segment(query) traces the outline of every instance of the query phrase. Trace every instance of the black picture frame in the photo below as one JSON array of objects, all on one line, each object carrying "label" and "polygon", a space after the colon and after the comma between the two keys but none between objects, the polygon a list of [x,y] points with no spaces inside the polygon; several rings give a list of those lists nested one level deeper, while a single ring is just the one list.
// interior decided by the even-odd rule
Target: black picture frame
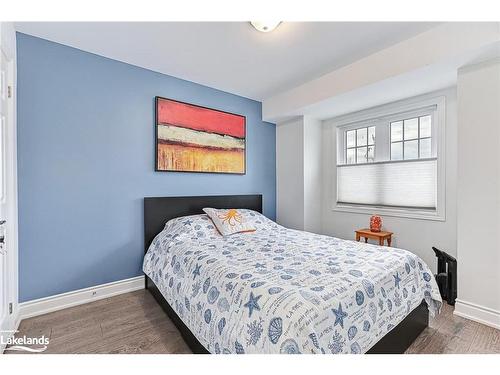
[{"label": "black picture frame", "polygon": [[[174,99],[159,96],[155,96],[155,102],[154,100],[155,110],[155,118],[154,122],[155,132],[155,141],[154,145],[155,149],[155,164],[154,168],[155,172],[186,173],[220,174],[239,175],[246,175],[247,167],[247,144],[246,140],[247,136],[247,125],[246,116],[214,108],[212,108],[196,104],[186,102]],[[218,112],[232,115],[242,117],[244,120],[244,168],[243,172],[222,172],[200,171],[191,171],[173,170],[159,169],[158,166],[158,100],[167,100],[204,109]]]}]

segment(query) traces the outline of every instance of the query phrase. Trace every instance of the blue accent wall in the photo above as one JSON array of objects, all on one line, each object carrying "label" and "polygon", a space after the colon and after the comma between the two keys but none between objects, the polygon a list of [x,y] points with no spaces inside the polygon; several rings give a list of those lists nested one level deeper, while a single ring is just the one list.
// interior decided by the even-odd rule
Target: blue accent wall
[{"label": "blue accent wall", "polygon": [[[19,216],[19,273],[21,302],[141,275],[143,252],[143,196],[207,195],[263,193],[264,213],[273,220],[276,214],[275,125],[261,121],[261,103],[245,98],[106,58],[45,40],[17,33],[18,83],[18,156]],[[154,96],[161,96],[243,115],[247,118],[247,175],[154,172]]]}]

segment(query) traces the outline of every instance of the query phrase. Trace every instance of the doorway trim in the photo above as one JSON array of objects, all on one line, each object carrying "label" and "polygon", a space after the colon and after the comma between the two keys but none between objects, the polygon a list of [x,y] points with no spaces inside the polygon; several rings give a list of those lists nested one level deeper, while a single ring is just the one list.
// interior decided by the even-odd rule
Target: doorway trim
[{"label": "doorway trim", "polygon": [[[13,22],[0,22],[0,47],[6,55],[10,66],[9,73],[7,80],[10,90],[11,99],[9,102],[9,111],[12,115],[7,121],[5,130],[6,136],[5,148],[6,158],[5,162],[6,174],[6,194],[10,198],[7,203],[6,216],[7,219],[6,228],[9,255],[7,265],[9,277],[8,289],[7,290],[8,300],[12,305],[12,311],[1,324],[0,330],[9,331],[13,336],[19,325],[18,280],[18,210],[17,187],[17,70],[16,47],[16,34]],[[0,342],[0,354],[4,349],[4,345]]]}]

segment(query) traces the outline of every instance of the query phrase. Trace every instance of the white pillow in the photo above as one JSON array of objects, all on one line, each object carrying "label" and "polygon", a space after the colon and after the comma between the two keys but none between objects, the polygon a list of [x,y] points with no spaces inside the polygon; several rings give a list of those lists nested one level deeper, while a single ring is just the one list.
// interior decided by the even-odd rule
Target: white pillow
[{"label": "white pillow", "polygon": [[245,216],[242,212],[237,209],[224,209],[204,208],[203,210],[212,220],[215,225],[219,231],[223,236],[227,236],[232,234],[246,232],[252,232],[256,230],[256,228],[251,221],[247,220]]}]

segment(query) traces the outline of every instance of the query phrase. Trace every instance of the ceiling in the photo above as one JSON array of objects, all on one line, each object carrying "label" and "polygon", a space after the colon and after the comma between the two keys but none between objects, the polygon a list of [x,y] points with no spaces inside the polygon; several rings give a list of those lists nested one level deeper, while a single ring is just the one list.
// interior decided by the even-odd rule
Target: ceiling
[{"label": "ceiling", "polygon": [[261,100],[322,75],[337,68],[427,30],[436,25],[435,23],[339,22],[284,22],[272,33],[259,33],[246,22],[163,22],[159,23],[121,22],[18,22],[15,27],[19,31],[97,54],[257,100]]}]

